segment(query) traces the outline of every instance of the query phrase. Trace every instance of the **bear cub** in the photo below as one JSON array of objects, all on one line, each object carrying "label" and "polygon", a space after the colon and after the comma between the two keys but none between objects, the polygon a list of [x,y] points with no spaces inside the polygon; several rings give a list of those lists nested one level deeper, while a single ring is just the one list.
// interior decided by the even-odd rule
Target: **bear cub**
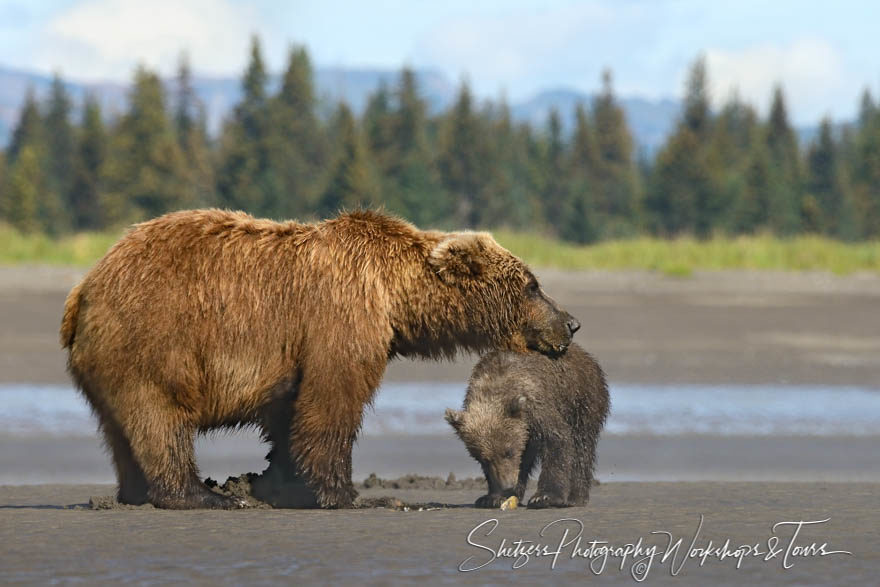
[{"label": "bear cub", "polygon": [[484,356],[474,368],[462,410],[446,409],[446,418],[473,457],[480,463],[488,482],[489,493],[476,501],[475,507],[496,508],[511,495],[522,501],[530,474],[539,459],[542,466],[536,492],[527,503],[530,508],[559,507],[582,505],[588,501],[594,470],[596,445],[609,410],[610,399],[604,373],[594,358],[575,343],[562,356],[551,357],[534,352],[495,351]]}]

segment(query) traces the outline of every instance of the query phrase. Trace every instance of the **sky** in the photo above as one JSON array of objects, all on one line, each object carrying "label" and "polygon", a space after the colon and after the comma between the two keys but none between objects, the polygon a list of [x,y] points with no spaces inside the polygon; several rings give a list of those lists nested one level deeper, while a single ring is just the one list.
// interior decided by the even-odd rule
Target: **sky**
[{"label": "sky", "polygon": [[681,97],[689,65],[701,54],[707,59],[712,100],[718,106],[734,93],[766,113],[773,86],[782,83],[795,124],[813,124],[825,114],[838,121],[854,117],[862,91],[869,86],[876,97],[880,92],[880,3],[875,0],[839,0],[833,3],[802,0],[715,2],[700,0],[587,0],[583,1],[467,0],[279,1],[193,0],[0,0],[0,65],[62,75],[79,81],[128,81],[137,62],[171,75],[182,50],[187,50],[196,73],[219,76],[239,76],[246,63],[250,35],[259,34],[270,70],[282,70],[290,44],[306,45],[315,65],[399,69],[402,65],[439,70],[456,82],[466,78],[478,95],[489,98],[505,95],[512,102],[524,100],[544,89],[570,88],[592,93],[598,89],[602,69],[612,69],[617,94],[655,99]]}]

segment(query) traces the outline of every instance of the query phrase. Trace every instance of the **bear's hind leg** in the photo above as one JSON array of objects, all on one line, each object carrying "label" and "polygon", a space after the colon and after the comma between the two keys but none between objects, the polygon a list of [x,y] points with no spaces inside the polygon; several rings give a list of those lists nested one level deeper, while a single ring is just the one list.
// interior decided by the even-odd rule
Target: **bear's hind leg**
[{"label": "bear's hind leg", "polygon": [[128,440],[134,457],[146,479],[148,501],[157,507],[171,509],[231,509],[245,506],[241,500],[221,495],[210,490],[199,478],[194,455],[194,426],[188,423],[181,409],[169,405],[160,394],[142,394],[136,396],[140,399],[131,411],[121,413],[120,424]]},{"label": "bear's hind leg", "polygon": [[81,385],[83,394],[91,405],[99,421],[99,430],[103,433],[105,446],[111,453],[118,485],[117,500],[121,503],[132,505],[141,505],[147,502],[147,481],[135,459],[129,443],[110,408],[100,400],[108,395],[101,392],[95,393],[95,388],[90,385]]},{"label": "bear's hind leg", "polygon": [[120,503],[132,505],[142,505],[148,501],[148,487],[146,477],[135,459],[128,441],[117,424],[110,418],[102,418],[102,427],[107,445],[111,451],[117,475],[118,486],[117,499]]}]

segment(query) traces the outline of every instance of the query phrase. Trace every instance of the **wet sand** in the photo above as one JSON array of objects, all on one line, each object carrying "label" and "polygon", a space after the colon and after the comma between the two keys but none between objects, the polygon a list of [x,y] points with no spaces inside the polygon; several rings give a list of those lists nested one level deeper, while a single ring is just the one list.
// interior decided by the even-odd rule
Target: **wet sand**
[{"label": "wet sand", "polygon": [[[679,553],[662,564],[659,553],[648,573],[648,584],[676,585],[807,584],[864,585],[875,581],[880,562],[880,518],[875,505],[880,485],[855,483],[604,483],[594,489],[589,507],[547,511],[524,510],[494,511],[469,508],[479,491],[401,490],[394,493],[407,502],[440,502],[463,507],[406,512],[383,509],[345,511],[275,510],[173,512],[154,510],[91,511],[85,508],[89,496],[112,493],[112,486],[34,486],[0,487],[0,581],[17,583],[78,582],[107,584],[116,582],[258,584],[281,582],[340,584],[458,584],[533,584],[537,581],[632,584],[631,572],[645,572],[628,556],[620,571],[621,557],[610,557],[599,577],[591,576],[590,559],[582,557],[594,539],[620,547],[643,540],[642,546],[665,549],[668,539],[651,531],[672,533],[672,542],[683,539]],[[542,543],[549,551],[562,550],[554,569],[551,556],[532,556],[514,571],[515,557],[492,558],[504,539],[511,550],[518,539]],[[765,555],[745,557],[737,570],[737,559],[710,557],[700,567],[700,556],[683,560],[693,540],[695,548],[720,547],[728,538],[730,552],[742,544],[757,545]],[[778,522],[829,520],[825,523],[803,527],[793,544],[798,547],[826,544],[825,551],[844,550],[853,553],[794,557],[792,549],[784,569],[782,559],[794,533],[792,526],[771,527]],[[767,560],[768,539],[776,535],[775,556]],[[363,490],[365,496],[387,495],[389,490]],[[491,519],[499,520],[490,535],[491,521],[468,537],[472,530]],[[583,524],[580,552],[572,542]],[[487,566],[464,574],[458,568],[465,562],[465,568]],[[594,552],[593,568],[599,570],[600,556]],[[568,518],[543,531],[548,523]],[[701,514],[705,517],[695,542]]]},{"label": "wet sand", "polygon": [[[880,436],[712,436],[700,435],[672,436],[603,434],[598,445],[597,477],[604,482],[627,481],[813,481],[880,482]],[[98,437],[21,438],[0,434],[0,485],[86,483],[113,483],[113,469]],[[389,478],[412,474],[446,477],[450,473],[462,478],[482,475],[479,466],[468,455],[463,445],[450,431],[447,435],[361,436],[355,448],[353,458],[353,479],[364,480],[372,473]],[[264,459],[267,449],[253,432],[200,438],[197,442],[197,456],[202,476],[220,480],[245,472],[260,472],[268,465]]]},{"label": "wet sand", "polygon": [[[486,511],[469,508],[480,491],[432,489],[362,489],[364,498],[390,495],[407,502],[439,502],[462,507],[408,513],[383,509],[347,511],[272,510],[175,512],[154,510],[96,511],[68,507],[87,503],[90,496],[113,494],[112,485],[74,485],[70,483],[111,481],[113,472],[97,438],[18,438],[0,433],[0,582],[168,583],[175,582],[240,584],[280,582],[384,584],[391,583],[531,583],[543,581],[631,583],[632,560],[610,559],[600,578],[592,577],[588,561],[572,557],[568,546],[552,571],[548,557],[534,558],[516,571],[507,557],[469,574],[457,569],[469,556],[476,565],[487,561],[488,550],[467,544],[467,534],[478,524],[496,517],[500,524],[492,535],[474,538],[482,546],[497,548],[501,538],[559,543],[563,528],[554,525],[541,539],[540,530],[555,519],[572,518],[584,523],[583,549],[595,538],[620,546],[644,538],[645,544],[663,546],[666,540],[651,531],[668,531],[688,547],[703,513],[705,521],[696,547],[730,538],[732,547],[757,543],[765,551],[775,522],[831,519],[803,530],[795,544],[828,543],[826,550],[849,550],[853,555],[799,557],[785,570],[781,558],[748,557],[738,570],[734,559],[689,560],[677,576],[670,576],[670,564],[655,562],[648,576],[649,584],[871,584],[880,565],[880,515],[876,506],[880,487],[880,437],[803,437],[604,436],[599,445],[598,486],[588,507],[551,511]],[[880,276],[738,272],[700,273],[682,280],[643,272],[585,273],[538,271],[546,290],[584,323],[576,339],[598,358],[613,383],[779,383],[880,387]],[[64,296],[81,274],[79,270],[50,268],[0,268],[0,382],[69,384],[56,336]],[[480,473],[457,440],[450,436],[362,437],[355,452],[355,479],[375,472],[387,478],[406,474],[474,476]],[[199,458],[204,474],[219,477],[262,469],[264,451],[251,434],[200,442]],[[454,363],[394,362],[386,379],[400,381],[464,381],[473,362],[465,358]],[[789,543],[790,527],[777,530],[783,549]]]},{"label": "wet sand", "polygon": [[[575,339],[598,359],[613,383],[772,383],[880,386],[880,275],[864,274],[840,277],[822,273],[706,272],[682,279],[645,272],[568,272],[545,270],[537,272],[546,291],[584,324]],[[58,341],[58,329],[65,295],[83,274],[80,270],[61,268],[14,268],[0,268],[0,382],[69,383]],[[464,357],[453,363],[396,360],[388,366],[386,381],[466,381],[474,358]]]}]

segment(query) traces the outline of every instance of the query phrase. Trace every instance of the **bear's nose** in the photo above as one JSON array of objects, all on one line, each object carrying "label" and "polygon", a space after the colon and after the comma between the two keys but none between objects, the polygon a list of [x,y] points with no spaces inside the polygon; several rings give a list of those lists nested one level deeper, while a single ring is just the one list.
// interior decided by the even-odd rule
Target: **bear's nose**
[{"label": "bear's nose", "polygon": [[573,334],[578,331],[581,326],[579,322],[573,318],[566,323],[566,325],[570,333]]}]

